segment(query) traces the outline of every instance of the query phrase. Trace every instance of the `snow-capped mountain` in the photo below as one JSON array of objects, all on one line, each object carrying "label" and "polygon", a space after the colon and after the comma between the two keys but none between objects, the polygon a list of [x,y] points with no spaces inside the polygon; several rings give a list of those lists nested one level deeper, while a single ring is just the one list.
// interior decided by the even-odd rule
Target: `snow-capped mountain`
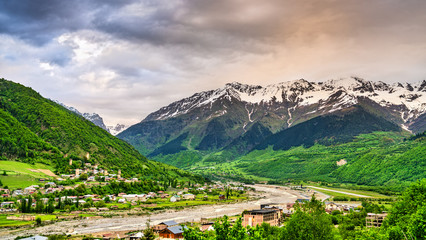
[{"label": "snow-capped mountain", "polygon": [[339,93],[340,97],[333,105],[331,111],[336,111],[341,109],[358,103],[357,97],[363,97],[368,98],[381,105],[387,107],[397,107],[401,108],[401,117],[406,122],[411,120],[426,112],[426,81],[424,80],[416,84],[403,83],[389,84],[382,82],[372,82],[354,77],[322,82],[310,82],[303,79],[275,84],[264,87],[257,85],[248,85],[235,82],[226,84],[225,87],[214,90],[197,93],[192,96],[173,103],[149,115],[145,120],[163,120],[185,114],[196,108],[211,104],[222,98],[233,99],[250,104],[269,104],[272,102],[291,103],[298,107],[319,104],[318,110],[327,107],[323,104]]},{"label": "snow-capped mountain", "polygon": [[109,131],[104,122],[102,117],[99,114],[95,113],[83,113],[82,116],[96,125],[109,132]]},{"label": "snow-capped mountain", "polygon": [[[151,156],[172,154],[187,150],[211,151],[228,150],[241,153],[248,151],[271,135],[296,127],[302,132],[312,134],[312,136],[297,136],[295,130],[289,131],[299,144],[311,144],[322,139],[330,139],[346,141],[359,134],[375,131],[397,131],[402,128],[416,133],[426,131],[426,80],[415,84],[403,83],[389,84],[382,82],[372,82],[356,77],[351,77],[320,82],[312,82],[302,79],[265,86],[241,84],[236,82],[230,83],[219,89],[197,93],[189,97],[172,103],[147,116],[144,120],[122,132],[117,136],[130,143],[143,153]],[[318,131],[315,126],[322,126],[328,131]],[[336,132],[339,128],[342,132]]]},{"label": "snow-capped mountain", "polygon": [[75,108],[70,106],[68,106],[60,102],[55,100],[54,102],[55,102],[69,110],[81,116],[95,124],[97,126],[98,126],[107,131],[110,132],[108,128],[106,126],[104,122],[102,117],[99,114],[95,113],[82,113]]},{"label": "snow-capped mountain", "polygon": [[122,124],[118,124],[114,126],[107,126],[108,131],[113,135],[115,136],[117,135],[128,128],[129,126]]}]

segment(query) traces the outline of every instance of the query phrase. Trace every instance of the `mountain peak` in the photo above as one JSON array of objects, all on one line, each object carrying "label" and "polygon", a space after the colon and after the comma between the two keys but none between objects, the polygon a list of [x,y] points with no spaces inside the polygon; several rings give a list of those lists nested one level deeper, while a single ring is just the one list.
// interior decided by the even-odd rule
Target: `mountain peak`
[{"label": "mountain peak", "polygon": [[[244,84],[237,82],[227,83],[224,87],[214,90],[197,93],[192,96],[173,103],[149,115],[145,120],[162,120],[186,114],[194,109],[207,107],[211,109],[213,104],[225,99],[228,101],[237,101],[251,105],[266,103],[277,102],[289,106],[299,105],[302,106],[309,106],[315,104],[323,104],[328,101],[331,96],[340,91],[345,92],[338,94],[348,96],[339,100],[345,103],[345,108],[351,104],[356,104],[356,98],[360,97],[369,98],[382,106],[402,106],[411,111],[414,117],[419,115],[426,111],[426,93],[426,80],[418,84],[408,84],[410,83],[391,85],[380,81],[376,82],[368,81],[360,77],[354,76],[345,78],[333,79],[322,82],[311,82],[302,78],[294,80],[265,86]],[[340,105],[335,107],[340,109]]]}]

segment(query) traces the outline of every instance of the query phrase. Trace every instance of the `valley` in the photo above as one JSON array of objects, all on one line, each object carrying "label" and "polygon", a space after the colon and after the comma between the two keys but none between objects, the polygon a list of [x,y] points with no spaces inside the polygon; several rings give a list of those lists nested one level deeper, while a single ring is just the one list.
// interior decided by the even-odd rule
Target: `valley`
[{"label": "valley", "polygon": [[[149,219],[153,225],[157,224],[163,221],[168,221],[173,220],[179,223],[199,221],[202,218],[216,219],[225,215],[232,216],[241,214],[242,209],[251,209],[259,207],[262,204],[272,203],[279,204],[292,203],[303,194],[303,192],[283,187],[270,185],[254,185],[248,187],[253,187],[255,191],[250,191],[250,200],[239,203],[225,204],[217,203],[219,204],[192,207],[181,210],[168,210],[160,212],[154,212],[150,214],[141,216],[133,216],[117,217],[102,219],[76,220],[59,222],[49,225],[19,232],[19,235],[30,235],[46,233],[49,234],[57,234],[66,233],[74,235],[84,235],[101,236],[106,233],[125,231],[143,230],[146,226],[145,224]],[[14,239],[16,236],[13,230],[9,232],[3,232],[0,236],[3,239]],[[321,199],[326,197],[326,195],[320,195],[317,196]]]},{"label": "valley", "polygon": [[[146,119],[113,136],[126,127],[118,124],[115,133],[106,128],[98,114],[82,114],[75,109],[46,99],[31,89],[4,79],[0,79],[0,128],[1,132],[0,179],[1,207],[0,228],[4,229],[0,238],[11,239],[20,236],[40,234],[48,235],[67,234],[74,239],[89,237],[128,236],[137,231],[148,231],[146,225],[150,221],[157,227],[165,221],[171,221],[191,227],[201,225],[208,218],[211,224],[226,221],[228,215],[235,227],[248,213],[272,211],[283,221],[283,230],[291,226],[290,222],[308,208],[319,206],[318,214],[336,226],[352,220],[361,233],[368,214],[380,214],[397,207],[402,193],[422,182],[426,171],[426,137],[423,122],[425,109],[421,96],[407,98],[407,92],[424,93],[424,82],[417,85],[384,85],[357,78],[350,78],[318,84],[300,80],[264,87],[231,83],[220,89],[196,94],[189,98],[176,102],[149,115]],[[393,99],[395,91],[404,96],[399,106]],[[344,236],[346,230],[340,229],[333,235]],[[271,222],[273,230],[282,223]]]}]

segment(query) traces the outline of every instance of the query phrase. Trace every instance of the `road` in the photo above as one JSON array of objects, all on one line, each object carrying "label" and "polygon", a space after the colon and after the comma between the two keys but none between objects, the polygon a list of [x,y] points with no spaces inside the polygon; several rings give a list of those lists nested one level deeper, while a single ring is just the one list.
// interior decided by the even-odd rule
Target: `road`
[{"label": "road", "polygon": [[140,230],[145,228],[147,221],[150,220],[153,225],[157,224],[163,221],[173,220],[179,223],[191,221],[198,221],[202,218],[211,218],[220,217],[226,215],[230,216],[240,214],[245,209],[249,210],[259,208],[260,204],[273,203],[293,203],[300,196],[299,192],[281,186],[265,185],[249,185],[257,190],[249,194],[257,200],[228,204],[207,205],[188,208],[178,211],[170,210],[170,211],[155,213],[149,216],[135,216],[119,217],[96,219],[91,219],[64,221],[32,229],[0,233],[0,239],[13,239],[19,236],[23,236],[39,234],[47,235],[54,234],[60,234],[64,233],[74,235],[102,233],[116,231]]},{"label": "road", "polygon": [[359,194],[350,193],[342,191],[327,189],[313,186],[309,186],[307,187],[312,188],[314,189],[328,191],[333,192],[340,193],[353,196],[360,197],[370,198],[372,196],[368,196]]}]

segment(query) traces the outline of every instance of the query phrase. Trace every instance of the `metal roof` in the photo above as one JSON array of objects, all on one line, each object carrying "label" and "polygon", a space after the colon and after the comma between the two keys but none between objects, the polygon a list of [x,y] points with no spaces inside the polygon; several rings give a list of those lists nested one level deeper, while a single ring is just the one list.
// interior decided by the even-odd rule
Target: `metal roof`
[{"label": "metal roof", "polygon": [[179,224],[173,220],[170,220],[172,221],[168,221],[162,222],[158,225],[163,224],[169,226],[174,226]]},{"label": "metal roof", "polygon": [[182,229],[182,226],[171,226],[173,227],[168,227],[168,230],[172,232],[173,234],[177,234],[185,232],[183,230],[183,229],[187,229],[187,228],[185,225]]},{"label": "metal roof", "polygon": [[38,235],[36,235],[31,237],[20,239],[23,240],[46,240],[49,238],[47,237],[42,236]]}]

